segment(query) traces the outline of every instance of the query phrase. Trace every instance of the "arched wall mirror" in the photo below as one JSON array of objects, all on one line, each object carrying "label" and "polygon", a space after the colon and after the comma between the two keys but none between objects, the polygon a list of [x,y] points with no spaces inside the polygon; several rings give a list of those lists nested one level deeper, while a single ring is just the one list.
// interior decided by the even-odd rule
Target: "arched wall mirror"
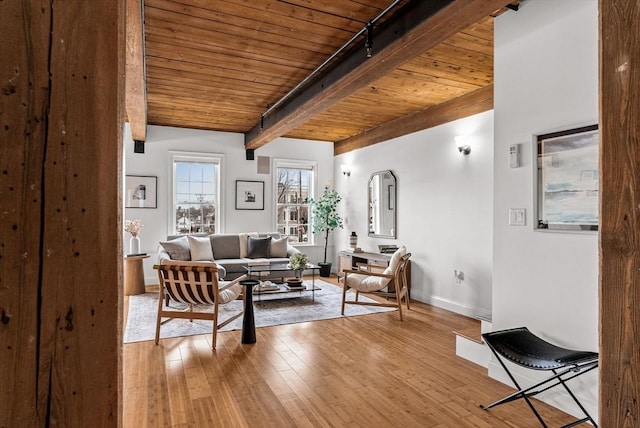
[{"label": "arched wall mirror", "polygon": [[397,208],[396,199],[396,179],[391,171],[387,170],[373,173],[368,182],[368,235],[373,237],[388,238],[396,238],[396,212]]}]

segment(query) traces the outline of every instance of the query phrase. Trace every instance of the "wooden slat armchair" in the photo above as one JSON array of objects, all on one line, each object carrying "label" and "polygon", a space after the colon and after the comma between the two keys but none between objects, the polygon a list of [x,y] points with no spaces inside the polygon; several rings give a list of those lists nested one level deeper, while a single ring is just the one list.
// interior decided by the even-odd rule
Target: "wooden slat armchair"
[{"label": "wooden slat armchair", "polygon": [[[341,314],[344,315],[345,305],[350,304],[373,306],[394,307],[398,309],[400,320],[403,320],[402,305],[403,297],[409,311],[410,307],[406,270],[412,253],[407,253],[406,247],[401,247],[392,256],[389,266],[385,268],[377,265],[359,264],[356,269],[343,269],[344,281]],[[387,297],[387,302],[368,302],[360,301],[358,296],[362,293]],[[347,292],[350,288],[356,292],[354,300],[347,300]],[[389,300],[395,298],[395,303]]]},{"label": "wooden slat armchair", "polygon": [[[160,288],[159,293],[155,343],[158,345],[161,325],[175,318],[212,320],[213,324],[212,339],[212,349],[216,348],[217,331],[243,314],[242,310],[235,313],[222,322],[218,321],[218,313],[219,305],[223,305],[244,296],[243,290],[240,281],[246,279],[246,274],[231,281],[218,281],[218,270],[215,264],[190,262],[173,262],[169,264],[154,265],[153,268],[157,270]],[[188,304],[187,310],[172,309],[169,305],[169,300]],[[213,306],[213,312],[194,311],[194,306],[203,306]],[[163,317],[168,319],[162,321]]]}]

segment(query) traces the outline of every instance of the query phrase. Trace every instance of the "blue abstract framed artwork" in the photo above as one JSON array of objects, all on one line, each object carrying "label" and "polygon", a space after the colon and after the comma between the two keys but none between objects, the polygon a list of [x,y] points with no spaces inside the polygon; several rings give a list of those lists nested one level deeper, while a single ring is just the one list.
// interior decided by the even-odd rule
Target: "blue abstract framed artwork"
[{"label": "blue abstract framed artwork", "polygon": [[537,229],[559,230],[570,231],[576,230],[597,231],[599,218],[598,212],[599,188],[599,134],[597,125],[592,125],[537,136],[537,153],[538,169],[537,184],[538,188],[537,197],[538,208]]}]

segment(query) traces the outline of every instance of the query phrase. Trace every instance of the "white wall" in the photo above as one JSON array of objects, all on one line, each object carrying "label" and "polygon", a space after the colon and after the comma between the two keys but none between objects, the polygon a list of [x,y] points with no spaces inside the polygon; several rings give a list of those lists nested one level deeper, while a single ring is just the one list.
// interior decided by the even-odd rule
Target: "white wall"
[{"label": "white wall", "polygon": [[[598,122],[598,6],[596,0],[530,0],[523,2],[519,11],[506,13],[495,20],[495,113],[494,186],[493,329],[527,326],[535,333],[561,346],[597,351],[598,347],[598,238],[596,233],[566,233],[534,231],[532,222],[534,206],[533,186],[535,163],[532,135]],[[582,382],[580,394],[592,412],[597,414],[597,377],[594,373]],[[508,168],[509,144],[523,143],[523,167],[515,169]],[[527,225],[523,227],[508,226],[508,208],[526,208]],[[566,394],[548,396],[547,401],[555,401],[566,411],[575,412],[575,405],[567,405]],[[502,370],[492,365],[491,376],[502,377]],[[531,377],[531,371],[519,370],[520,376]]]},{"label": "white wall", "polygon": [[[378,244],[390,244],[405,245],[412,254],[412,298],[469,315],[491,312],[492,224],[493,112],[487,112],[344,154],[336,157],[335,187],[345,199],[340,208],[345,217],[345,229],[336,232],[336,246],[339,250],[348,248],[350,232],[355,231],[359,237],[358,245],[366,251],[376,251]],[[397,180],[397,240],[367,237],[367,184],[371,173],[388,169],[393,172]],[[471,153],[466,156],[459,153],[454,138],[459,135],[469,136]],[[454,269],[463,271],[466,279],[458,284],[453,276]],[[340,164],[350,164],[351,175],[347,177],[340,172]]]},{"label": "white wall", "polygon": [[[157,209],[125,209],[125,219],[142,219],[144,226],[141,233],[141,250],[152,256],[144,262],[146,284],[157,284],[157,277],[151,266],[156,262],[158,242],[165,239],[171,226],[169,214],[170,194],[170,151],[201,152],[224,155],[222,171],[223,222],[220,233],[231,233],[257,231],[262,232],[274,230],[275,209],[272,200],[272,174],[257,174],[257,156],[265,156],[296,160],[309,160],[317,162],[317,189],[321,190],[333,178],[333,147],[331,143],[281,138],[255,151],[255,161],[246,161],[243,134],[238,134],[169,127],[149,126],[144,154],[134,154],[130,131],[127,123],[124,134],[125,172],[130,175],[149,175],[158,177]],[[237,179],[265,181],[265,210],[235,210],[235,182]],[[317,246],[297,246],[310,256],[311,260],[321,260],[324,242],[319,242]],[[128,247],[129,235],[125,234],[125,251]]]}]

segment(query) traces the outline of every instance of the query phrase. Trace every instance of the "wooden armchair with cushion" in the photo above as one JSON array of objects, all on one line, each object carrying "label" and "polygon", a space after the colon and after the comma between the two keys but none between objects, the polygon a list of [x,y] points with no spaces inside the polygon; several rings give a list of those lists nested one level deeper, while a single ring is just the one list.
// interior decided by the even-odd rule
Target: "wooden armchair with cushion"
[{"label": "wooden armchair with cushion", "polygon": [[[359,264],[357,269],[347,269],[343,270],[344,276],[344,281],[342,303],[342,316],[344,313],[346,304],[353,304],[373,306],[395,307],[398,309],[400,320],[403,320],[402,307],[402,300],[404,297],[408,311],[410,308],[406,270],[411,254],[407,252],[404,246],[398,249],[393,255],[388,266],[382,272],[378,272],[384,267],[376,265]],[[366,294],[371,294],[386,297],[389,302],[366,302],[358,300],[361,293]],[[355,296],[354,300],[347,300],[347,291],[352,288],[355,292]],[[390,299],[395,299],[395,302],[391,302]]]},{"label": "wooden armchair with cushion", "polygon": [[[218,329],[223,327],[243,314],[242,310],[235,313],[222,322],[218,321],[218,313],[219,305],[223,305],[244,296],[243,290],[240,281],[246,279],[246,274],[231,281],[220,281],[218,277],[218,267],[213,263],[181,262],[170,262],[153,266],[158,272],[160,289],[159,293],[155,343],[158,345],[161,325],[175,318],[213,320],[212,348],[215,349]],[[184,303],[188,305],[186,310],[172,309],[169,305],[169,301]],[[208,306],[209,311],[194,311],[194,307]],[[167,318],[164,322],[161,318]]]}]

